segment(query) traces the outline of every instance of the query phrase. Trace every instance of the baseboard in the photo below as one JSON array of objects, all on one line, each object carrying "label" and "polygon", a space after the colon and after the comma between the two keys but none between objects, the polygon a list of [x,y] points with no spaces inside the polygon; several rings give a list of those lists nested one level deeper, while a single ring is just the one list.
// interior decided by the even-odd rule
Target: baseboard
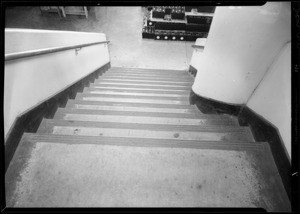
[{"label": "baseboard", "polygon": [[291,202],[291,196],[292,192],[291,187],[291,164],[290,159],[283,142],[280,136],[278,129],[273,125],[261,116],[254,112],[248,106],[244,106],[238,116],[239,123],[242,125],[246,125],[250,127],[253,135],[256,141],[268,142],[279,173],[281,177],[283,184],[288,195]]},{"label": "baseboard", "polygon": [[211,99],[206,98],[198,95],[191,91],[190,94],[190,104],[195,104],[200,111],[205,114],[228,114],[236,116],[238,116],[239,112],[241,111],[242,105],[233,105],[218,101]]},{"label": "baseboard", "polygon": [[193,76],[195,77],[197,73],[197,69],[191,65],[189,67],[189,73]]},{"label": "baseboard", "polygon": [[5,173],[13,156],[18,146],[24,132],[35,133],[37,130],[43,118],[51,119],[54,115],[58,107],[64,107],[69,99],[74,99],[77,93],[83,91],[84,87],[88,86],[92,82],[99,76],[106,71],[111,67],[110,62],[101,67],[90,74],[84,77],[75,83],[49,98],[35,107],[23,114],[17,117],[6,138],[5,147]]}]

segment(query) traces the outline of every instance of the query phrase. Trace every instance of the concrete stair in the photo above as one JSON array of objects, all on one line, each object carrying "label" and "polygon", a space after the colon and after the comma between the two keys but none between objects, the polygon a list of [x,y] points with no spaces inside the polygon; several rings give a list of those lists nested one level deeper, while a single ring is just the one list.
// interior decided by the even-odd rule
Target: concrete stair
[{"label": "concrete stair", "polygon": [[142,69],[113,67],[78,94],[74,100],[70,99],[64,108],[59,108],[52,119],[43,119],[37,133],[25,133],[6,173],[6,201],[8,207],[145,207],[261,207],[269,211],[290,211],[290,204],[267,142],[256,142],[249,127],[239,125],[237,118],[229,115],[211,115],[200,112],[197,107],[189,103],[189,96],[193,80],[186,71],[177,70]]}]

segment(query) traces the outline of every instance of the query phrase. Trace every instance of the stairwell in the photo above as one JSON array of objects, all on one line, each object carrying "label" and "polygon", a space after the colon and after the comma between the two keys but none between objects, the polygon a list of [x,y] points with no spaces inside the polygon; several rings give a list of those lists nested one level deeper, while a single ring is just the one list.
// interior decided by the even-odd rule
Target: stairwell
[{"label": "stairwell", "polygon": [[211,115],[201,113],[196,106],[190,104],[189,99],[193,79],[186,71],[113,67],[78,94],[74,100],[70,99],[64,108],[59,108],[53,119],[43,119],[37,133],[25,133],[6,173],[6,201],[8,207],[261,207],[268,211],[291,211],[290,204],[267,142],[256,142],[249,127],[239,125],[237,118],[229,115]]}]

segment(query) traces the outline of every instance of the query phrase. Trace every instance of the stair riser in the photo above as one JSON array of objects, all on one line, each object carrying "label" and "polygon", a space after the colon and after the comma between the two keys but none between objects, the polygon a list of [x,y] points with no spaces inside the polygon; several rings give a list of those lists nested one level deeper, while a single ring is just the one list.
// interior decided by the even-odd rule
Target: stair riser
[{"label": "stair riser", "polygon": [[187,89],[191,88],[191,84],[187,85],[179,84],[173,84],[153,83],[148,83],[131,82],[133,83],[129,82],[111,81],[95,81],[94,84],[97,85],[116,85],[133,86],[140,86],[148,88],[149,87],[169,88],[182,89]]},{"label": "stair riser", "polygon": [[191,91],[191,87],[189,86],[176,86],[158,85],[139,84],[133,84],[117,83],[107,82],[103,83],[103,82],[101,83],[96,83],[90,84],[94,87],[107,87],[126,88],[131,88],[148,90],[152,91],[153,89],[157,89],[161,91],[176,90],[176,91],[178,90],[188,92],[186,91]]},{"label": "stair riser", "polygon": [[183,85],[192,85],[192,82],[190,81],[177,81],[159,80],[146,80],[138,79],[138,80],[127,78],[111,78],[103,76],[95,80],[95,82],[106,81],[110,81],[108,82],[114,81],[119,82],[136,83],[156,84],[166,84]]},{"label": "stair riser", "polygon": [[107,74],[103,74],[102,77],[109,78],[121,79],[125,79],[142,80],[152,80],[169,81],[174,81],[193,82],[193,78],[187,76],[185,77],[179,76],[181,77],[177,77],[171,76],[173,77],[164,76],[160,77],[148,75],[139,75],[139,76],[127,74],[121,74],[105,73]]},{"label": "stair riser", "polygon": [[128,77],[126,78],[121,78],[105,76],[103,76],[105,75],[101,76],[97,79],[95,80],[104,80],[121,81],[125,81],[140,82],[144,82],[157,83],[155,82],[162,83],[171,83],[175,84],[177,83],[182,84],[191,83],[191,81],[184,81],[180,79],[175,79],[161,80],[153,79],[155,80],[145,78],[143,79],[136,79]]},{"label": "stair riser", "polygon": [[238,124],[238,121],[236,117],[232,117],[224,115],[216,115],[204,114],[200,114],[196,112],[186,113],[173,113],[167,112],[169,113],[161,112],[150,112],[128,111],[118,111],[109,109],[109,110],[86,109],[70,108],[58,108],[56,113],[60,114],[61,113],[66,113],[85,114],[106,115],[114,115],[135,116],[156,117],[177,118],[202,119],[221,120],[231,122],[235,122],[233,123]]},{"label": "stair riser", "polygon": [[69,113],[76,114],[84,114],[105,115],[112,115],[131,116],[135,116],[156,117],[177,118],[198,119],[203,119],[220,120],[237,123],[237,120],[226,116],[215,115],[211,115],[192,113],[188,114],[184,113],[171,113],[151,112],[142,112],[122,111],[102,110],[91,110],[87,109],[67,108],[59,108],[57,111],[58,114],[65,113],[65,114]]},{"label": "stair riser", "polygon": [[112,94],[96,93],[93,91],[86,91],[88,92],[83,91],[83,93],[78,93],[78,97],[101,97],[106,98],[129,99],[138,99],[157,100],[168,100],[181,101],[189,103],[189,97],[185,96],[178,97],[174,96],[158,96],[154,95],[150,96],[141,95],[135,94],[137,95],[123,94]]},{"label": "stair riser", "polygon": [[177,118],[155,117],[130,116],[118,115],[96,115],[80,114],[62,113],[62,114],[57,112],[54,117],[54,119],[59,119],[79,121],[84,121],[105,122],[109,122],[120,123],[118,122],[126,123],[149,124],[158,124],[181,125],[198,125],[202,126],[209,125],[229,125],[233,126],[238,124],[232,121],[223,120],[201,119],[195,119]]},{"label": "stair riser", "polygon": [[127,75],[139,77],[157,77],[166,78],[164,77],[178,79],[183,78],[187,78],[191,77],[187,74],[167,74],[151,73],[143,72],[145,73],[137,72],[121,72],[118,71],[114,72],[108,72],[105,74],[114,75]]},{"label": "stair riser", "polygon": [[128,71],[142,71],[140,72],[144,71],[155,72],[161,72],[159,73],[166,72],[181,72],[183,73],[187,71],[185,70],[169,69],[159,69],[155,68],[157,69],[151,68],[133,68],[117,67],[112,67],[108,70],[111,71],[115,70]]},{"label": "stair riser", "polygon": [[184,89],[164,88],[154,87],[148,88],[150,87],[131,86],[121,86],[114,84],[116,85],[104,85],[91,83],[90,86],[91,89],[106,90],[118,90],[137,91],[149,92],[153,93],[155,92],[164,93],[182,93],[186,94],[191,92],[191,89]]},{"label": "stair riser", "polygon": [[111,69],[107,71],[110,72],[115,72],[132,73],[145,73],[162,74],[167,74],[171,75],[176,74],[181,74],[186,75],[187,73],[187,71],[177,70],[178,71],[174,70],[150,70],[144,69],[146,70],[140,69]]},{"label": "stair riser", "polygon": [[64,135],[73,135],[88,136],[115,137],[134,138],[138,138],[145,139],[143,138],[159,139],[182,140],[192,140],[213,141],[250,141],[243,134],[237,133],[228,133],[206,132],[193,132],[163,131],[139,130],[126,129],[104,128],[80,127],[53,126],[53,134]]},{"label": "stair riser", "polygon": [[108,95],[118,95],[137,96],[145,96],[168,97],[181,98],[185,98],[189,97],[188,93],[182,94],[178,94],[172,93],[174,94],[168,93],[151,93],[150,91],[146,92],[140,92],[142,91],[136,92],[121,90],[117,91],[113,90],[99,90],[87,88],[86,87],[83,91],[83,93],[97,94]]}]

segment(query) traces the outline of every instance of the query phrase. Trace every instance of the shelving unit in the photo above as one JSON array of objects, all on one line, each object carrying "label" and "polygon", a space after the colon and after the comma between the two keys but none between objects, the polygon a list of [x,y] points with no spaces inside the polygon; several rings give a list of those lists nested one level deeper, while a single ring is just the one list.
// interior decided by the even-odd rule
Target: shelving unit
[{"label": "shelving unit", "polygon": [[84,15],[87,19],[88,17],[88,8],[85,6],[80,7],[70,6],[61,6],[60,8],[62,12],[63,17],[66,17],[66,15]]},{"label": "shelving unit", "polygon": [[213,17],[214,13],[215,7],[198,7],[194,8],[190,7],[174,6],[164,6],[160,7],[156,6],[157,7],[151,7],[151,11],[146,13],[144,17],[144,24],[142,34],[142,38],[147,38],[159,40],[169,40],[190,41],[194,41],[198,38],[206,38],[208,34]]}]

